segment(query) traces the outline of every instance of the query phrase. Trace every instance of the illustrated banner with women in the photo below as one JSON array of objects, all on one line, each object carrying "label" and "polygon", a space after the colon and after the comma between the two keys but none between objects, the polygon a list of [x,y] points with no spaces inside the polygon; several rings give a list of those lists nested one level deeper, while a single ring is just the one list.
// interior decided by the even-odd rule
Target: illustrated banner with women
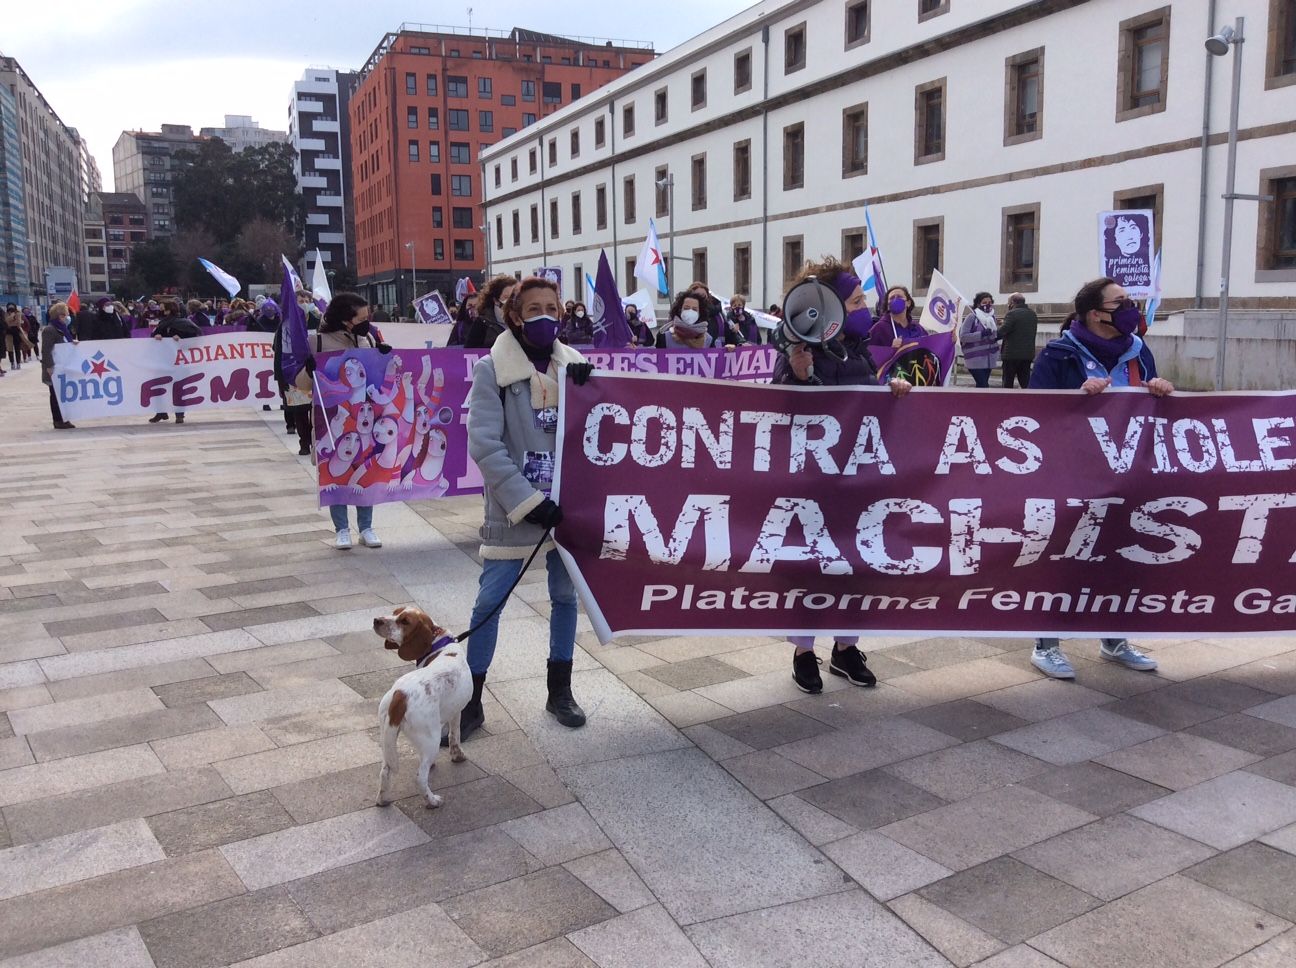
[{"label": "illustrated banner with women", "polygon": [[937,388],[896,399],[881,388],[789,388],[597,373],[584,387],[564,383],[555,497],[565,513],[556,537],[600,639],[629,634],[901,634],[910,632],[1014,636],[1194,636],[1296,632],[1296,393],[1152,396],[1142,391],[990,393]]},{"label": "illustrated banner with women", "polygon": [[[321,505],[374,505],[396,501],[419,500],[481,492],[483,480],[467,453],[467,402],[474,364],[487,352],[457,349],[396,349],[386,355],[372,348],[317,355],[314,431]],[[741,347],[736,350],[670,351],[651,349],[586,352],[587,359],[602,370],[712,377],[728,380],[767,382],[774,368],[774,347]],[[424,328],[383,324],[383,332]]]},{"label": "illustrated banner with women", "polygon": [[127,339],[60,343],[54,347],[53,388],[66,419],[79,419],[173,411],[192,411],[221,406],[252,408],[280,400],[273,373],[272,333],[233,332],[218,336],[206,336],[180,341],[169,339]]}]

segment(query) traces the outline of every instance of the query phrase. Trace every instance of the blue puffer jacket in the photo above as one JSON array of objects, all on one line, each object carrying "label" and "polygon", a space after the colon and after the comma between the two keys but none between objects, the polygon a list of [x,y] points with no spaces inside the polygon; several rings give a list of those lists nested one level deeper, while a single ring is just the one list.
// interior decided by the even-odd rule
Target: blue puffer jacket
[{"label": "blue puffer jacket", "polygon": [[1077,389],[1088,379],[1110,377],[1113,386],[1131,386],[1130,362],[1137,358],[1138,370],[1138,383],[1145,383],[1157,376],[1155,361],[1150,350],[1138,336],[1134,336],[1132,344],[1110,374],[1087,348],[1068,331],[1055,340],[1050,341],[1038,355],[1032,368],[1029,385],[1030,389]]}]

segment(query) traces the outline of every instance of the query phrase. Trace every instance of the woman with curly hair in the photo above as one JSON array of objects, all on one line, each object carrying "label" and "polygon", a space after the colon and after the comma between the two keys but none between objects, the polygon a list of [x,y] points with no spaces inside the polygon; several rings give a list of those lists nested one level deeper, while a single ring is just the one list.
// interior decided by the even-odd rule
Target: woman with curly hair
[{"label": "woman with curly hair", "polygon": [[507,327],[504,307],[518,282],[512,276],[500,275],[490,280],[478,295],[475,319],[468,326],[463,344],[465,349],[490,349]]}]

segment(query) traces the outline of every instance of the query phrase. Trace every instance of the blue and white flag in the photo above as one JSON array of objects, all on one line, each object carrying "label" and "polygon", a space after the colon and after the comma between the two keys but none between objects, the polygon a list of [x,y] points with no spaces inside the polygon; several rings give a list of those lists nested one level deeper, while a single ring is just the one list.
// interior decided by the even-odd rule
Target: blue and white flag
[{"label": "blue and white flag", "polygon": [[635,264],[634,276],[662,295],[669,295],[665,261],[658,238],[654,220],[650,217],[647,237]]},{"label": "blue and white flag", "polygon": [[208,260],[199,257],[198,260],[204,268],[229,294],[231,298],[236,297],[241,288],[239,280]]},{"label": "blue and white flag", "polygon": [[1151,278],[1151,289],[1145,304],[1144,316],[1146,325],[1150,327],[1154,321],[1155,315],[1161,301],[1162,292],[1161,275],[1161,250],[1157,250],[1152,263]]}]

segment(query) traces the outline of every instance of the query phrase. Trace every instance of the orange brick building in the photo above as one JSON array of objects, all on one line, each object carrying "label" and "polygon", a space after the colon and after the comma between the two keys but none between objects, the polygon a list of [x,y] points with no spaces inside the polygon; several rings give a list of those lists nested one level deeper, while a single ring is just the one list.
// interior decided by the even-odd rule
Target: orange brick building
[{"label": "orange brick building", "polygon": [[435,288],[452,294],[455,280],[467,274],[480,283],[486,260],[486,241],[482,228],[479,152],[657,56],[648,43],[567,38],[524,30],[456,32],[452,29],[405,24],[396,32],[387,34],[360,72],[349,103],[358,290],[372,302],[408,310],[414,296]]}]

